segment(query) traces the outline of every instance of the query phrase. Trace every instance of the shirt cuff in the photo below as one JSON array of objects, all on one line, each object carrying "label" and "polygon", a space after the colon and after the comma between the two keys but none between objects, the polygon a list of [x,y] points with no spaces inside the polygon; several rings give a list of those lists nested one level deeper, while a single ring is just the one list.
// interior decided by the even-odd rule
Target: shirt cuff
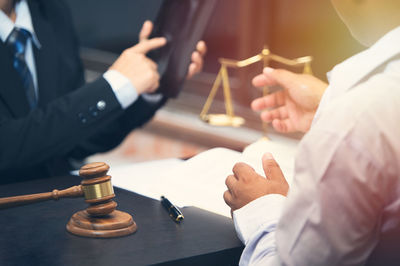
[{"label": "shirt cuff", "polygon": [[135,102],[138,97],[138,94],[136,89],[130,81],[130,80],[116,70],[109,70],[103,74],[103,78],[108,82],[112,89],[118,101],[121,105],[123,109],[125,109],[130,106],[133,102]]},{"label": "shirt cuff", "polygon": [[259,198],[251,202],[239,209],[233,212],[233,218],[236,231],[240,240],[246,245],[253,235],[262,227],[269,226],[273,224],[276,224],[280,217],[286,197],[282,195],[278,194],[270,194]]},{"label": "shirt cuff", "polygon": [[142,98],[148,102],[148,103],[155,104],[159,103],[163,98],[163,95],[161,94],[144,94],[146,93],[142,94]]}]

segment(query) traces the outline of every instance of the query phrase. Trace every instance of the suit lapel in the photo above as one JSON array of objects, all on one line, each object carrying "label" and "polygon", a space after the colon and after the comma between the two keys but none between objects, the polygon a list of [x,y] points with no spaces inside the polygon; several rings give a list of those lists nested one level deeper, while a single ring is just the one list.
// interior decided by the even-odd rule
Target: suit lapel
[{"label": "suit lapel", "polygon": [[39,106],[43,107],[56,97],[59,86],[59,77],[60,73],[59,69],[58,50],[57,52],[58,47],[55,34],[51,25],[45,18],[46,16],[42,13],[45,11],[41,9],[40,1],[28,1],[31,13],[33,26],[36,34],[41,45],[41,49],[34,48],[35,61],[37,73],[39,92]]},{"label": "suit lapel", "polygon": [[4,103],[7,105],[11,112],[15,117],[22,117],[29,113],[30,109],[27,101],[25,91],[20,77],[16,70],[14,69],[13,64],[12,54],[6,46],[1,40],[0,43],[0,72],[2,76],[2,82],[0,86],[0,97],[4,99]]}]

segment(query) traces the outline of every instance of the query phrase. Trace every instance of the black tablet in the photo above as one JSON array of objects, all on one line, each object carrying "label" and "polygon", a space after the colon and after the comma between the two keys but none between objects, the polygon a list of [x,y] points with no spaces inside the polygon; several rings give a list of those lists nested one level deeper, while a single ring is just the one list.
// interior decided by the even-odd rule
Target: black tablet
[{"label": "black tablet", "polygon": [[160,84],[160,88],[156,93],[161,93],[167,97],[176,97],[179,93],[182,87],[186,77],[188,68],[191,61],[191,54],[195,50],[197,42],[201,40],[204,32],[213,13],[217,0],[164,0],[154,24],[154,29],[151,37],[166,37],[168,41],[166,46],[151,52],[147,55],[158,64],[160,76],[161,76]]}]

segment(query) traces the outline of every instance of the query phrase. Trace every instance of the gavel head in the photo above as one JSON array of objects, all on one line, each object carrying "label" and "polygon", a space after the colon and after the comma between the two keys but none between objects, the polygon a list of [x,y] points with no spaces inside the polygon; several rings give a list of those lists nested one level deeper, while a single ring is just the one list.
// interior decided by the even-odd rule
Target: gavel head
[{"label": "gavel head", "polygon": [[85,210],[92,216],[97,217],[104,216],[114,211],[118,204],[112,200],[115,196],[111,182],[111,176],[107,175],[109,167],[106,163],[101,162],[97,162],[84,165],[79,171],[79,175],[85,179],[81,183],[83,194],[84,192],[85,201],[91,205]]}]

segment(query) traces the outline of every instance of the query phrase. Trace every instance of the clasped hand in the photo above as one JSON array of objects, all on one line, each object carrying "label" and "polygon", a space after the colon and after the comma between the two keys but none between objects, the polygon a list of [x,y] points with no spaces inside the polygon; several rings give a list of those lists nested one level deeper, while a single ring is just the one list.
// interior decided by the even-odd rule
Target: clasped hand
[{"label": "clasped hand", "polygon": [[265,177],[262,176],[256,173],[252,167],[244,163],[237,163],[233,168],[233,175],[228,176],[225,182],[228,189],[223,196],[226,203],[231,209],[233,211],[242,207],[254,200],[265,195],[272,194],[280,194],[286,196],[289,190],[289,186],[278,164],[269,152],[263,156],[262,161]]},{"label": "clasped hand", "polygon": [[[115,70],[128,78],[136,89],[138,94],[154,92],[159,86],[159,82],[160,76],[158,72],[158,67],[156,63],[146,56],[147,53],[151,51],[159,48],[165,45],[168,41],[163,37],[148,39],[153,29],[153,25],[151,21],[146,21],[143,26],[139,35],[139,42],[138,44],[123,51],[123,52],[110,68],[110,70]],[[188,74],[187,78],[191,78],[195,74],[201,71],[203,64],[203,58],[207,50],[205,42],[201,41],[197,44],[196,51],[192,52],[191,63],[188,70]]]}]

